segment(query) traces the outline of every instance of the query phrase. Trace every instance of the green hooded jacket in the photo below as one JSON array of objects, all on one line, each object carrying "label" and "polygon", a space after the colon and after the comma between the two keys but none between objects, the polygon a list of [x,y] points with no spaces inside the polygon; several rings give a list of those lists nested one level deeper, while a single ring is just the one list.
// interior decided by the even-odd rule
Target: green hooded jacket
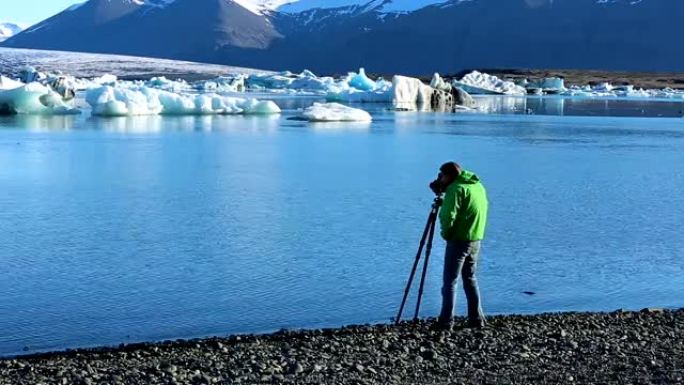
[{"label": "green hooded jacket", "polygon": [[488,210],[488,201],[486,191],[477,175],[469,171],[463,170],[457,178],[446,189],[441,210],[439,216],[441,227],[441,236],[448,241],[478,241],[484,239]]}]

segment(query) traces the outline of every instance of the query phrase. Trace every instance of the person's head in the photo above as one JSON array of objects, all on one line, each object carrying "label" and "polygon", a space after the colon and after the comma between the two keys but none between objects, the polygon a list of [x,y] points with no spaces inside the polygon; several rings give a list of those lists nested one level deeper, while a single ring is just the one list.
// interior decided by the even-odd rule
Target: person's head
[{"label": "person's head", "polygon": [[439,179],[443,186],[447,186],[456,180],[461,173],[462,169],[461,169],[460,165],[455,162],[447,162],[440,167]]}]

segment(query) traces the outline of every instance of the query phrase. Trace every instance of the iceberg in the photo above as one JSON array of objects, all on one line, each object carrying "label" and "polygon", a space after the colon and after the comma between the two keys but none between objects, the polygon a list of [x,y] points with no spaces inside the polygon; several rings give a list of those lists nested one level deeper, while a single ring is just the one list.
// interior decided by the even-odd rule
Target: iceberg
[{"label": "iceberg", "polygon": [[365,70],[361,67],[359,74],[353,73],[349,73],[347,78],[329,88],[328,92],[326,97],[327,101],[336,101],[352,103],[392,103],[392,97],[391,91],[392,83],[380,78],[375,82],[365,76]]},{"label": "iceberg", "polygon": [[376,87],[376,82],[367,77],[364,68],[360,68],[358,74],[354,74],[351,78],[348,83],[353,88],[363,91],[373,91]]},{"label": "iceberg", "polygon": [[277,114],[281,113],[281,110],[275,102],[271,101],[260,101],[256,99],[246,99],[234,98],[236,105],[243,110],[242,113],[249,115],[266,115]]},{"label": "iceberg", "polygon": [[22,82],[27,84],[34,82],[38,82],[46,78],[46,75],[38,71],[33,67],[29,66],[25,66],[20,69],[19,74],[19,78]]},{"label": "iceberg", "polygon": [[395,105],[400,106],[406,105],[410,106],[419,105],[430,105],[433,92],[433,88],[422,83],[419,79],[396,75],[393,77],[392,86],[392,101]]},{"label": "iceberg", "polygon": [[241,93],[246,91],[246,83],[245,85],[246,76],[242,75],[238,75],[234,76],[222,76],[212,80],[203,82],[195,88],[202,91],[229,93]]},{"label": "iceberg", "polygon": [[303,119],[312,122],[371,122],[372,118],[370,114],[363,110],[350,107],[337,103],[314,103],[313,106],[307,108],[302,112],[301,117]]},{"label": "iceberg", "polygon": [[435,73],[431,81],[430,86],[435,89],[447,92],[451,92],[452,91],[452,87],[449,83],[442,79],[440,75],[437,73]]},{"label": "iceberg", "polygon": [[526,88],[527,92],[530,93],[557,94],[566,91],[564,79],[557,77],[551,77],[549,78],[544,78],[539,80],[531,81],[526,80],[520,85]]},{"label": "iceberg", "polygon": [[24,83],[0,75],[0,90],[8,90],[18,88],[24,85]]},{"label": "iceberg", "polygon": [[36,82],[27,84],[20,83],[19,87],[15,87],[10,89],[0,90],[0,114],[77,114],[81,112],[63,100],[61,96],[48,87]]},{"label": "iceberg", "polygon": [[277,114],[282,111],[274,102],[225,96],[214,94],[185,94],[155,89],[144,86],[127,88],[119,87],[105,86],[88,90],[86,94],[86,101],[92,108],[93,115],[106,116],[121,116],[154,115],[164,114],[169,115],[206,115],[229,114]]},{"label": "iceberg", "polygon": [[525,88],[512,82],[499,79],[498,77],[476,71],[473,71],[462,78],[461,80],[453,81],[452,86],[459,87],[471,94],[526,95],[527,93]]},{"label": "iceberg", "polygon": [[245,82],[248,88],[258,90],[286,90],[316,92],[326,92],[331,88],[335,86],[335,80],[331,77],[318,77],[310,71],[304,70],[301,74],[295,75],[288,71],[283,72],[274,75],[270,74],[260,74],[248,76]]},{"label": "iceberg", "polygon": [[164,90],[175,92],[188,91],[192,89],[192,88],[186,81],[182,80],[178,80],[176,81],[170,80],[163,76],[159,77],[154,77],[144,84],[148,87]]}]

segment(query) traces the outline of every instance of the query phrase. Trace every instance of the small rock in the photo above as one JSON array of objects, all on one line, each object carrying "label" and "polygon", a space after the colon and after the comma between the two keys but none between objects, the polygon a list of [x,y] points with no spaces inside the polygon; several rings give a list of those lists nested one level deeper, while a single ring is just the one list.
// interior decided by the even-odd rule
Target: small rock
[{"label": "small rock", "polygon": [[642,313],[658,314],[664,312],[664,309],[660,308],[646,308],[641,310]]}]

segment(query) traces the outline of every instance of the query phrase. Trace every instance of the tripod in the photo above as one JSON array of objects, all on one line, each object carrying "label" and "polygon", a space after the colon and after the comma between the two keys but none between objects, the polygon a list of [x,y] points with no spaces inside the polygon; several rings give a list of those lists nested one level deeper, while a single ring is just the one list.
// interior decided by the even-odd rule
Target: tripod
[{"label": "tripod", "polygon": [[439,210],[442,204],[442,199],[440,195],[434,199],[428,219],[425,227],[410,275],[408,282],[405,289],[403,299],[397,316],[395,322],[399,325],[402,315],[416,272],[427,238],[427,245],[417,300],[414,318],[414,321],[418,319],[428,265],[431,252],[437,218]]}]

